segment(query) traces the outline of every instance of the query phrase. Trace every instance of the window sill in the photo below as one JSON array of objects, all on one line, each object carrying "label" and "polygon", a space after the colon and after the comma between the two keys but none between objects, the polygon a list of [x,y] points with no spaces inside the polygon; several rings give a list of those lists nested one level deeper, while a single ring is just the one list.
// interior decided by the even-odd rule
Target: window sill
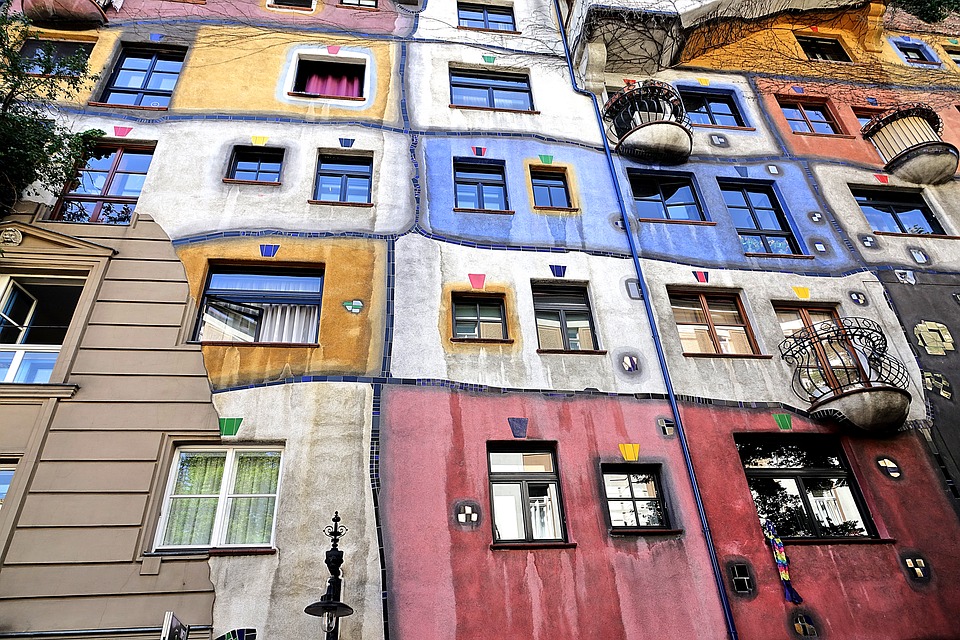
[{"label": "window sill", "polygon": [[288,6],[269,3],[265,6],[269,9],[280,10],[289,10],[302,12],[309,13],[314,11],[314,7],[309,7]]},{"label": "window sill", "polygon": [[791,131],[794,135],[823,138],[844,139],[857,139],[859,136],[837,133],[829,134],[813,132],[809,132]]},{"label": "window sill", "polygon": [[484,28],[469,27],[465,26],[458,25],[456,29],[461,30],[478,32],[489,33],[501,34],[514,35],[518,35],[522,32],[511,30],[503,30]]},{"label": "window sill", "polygon": [[729,130],[734,131],[756,131],[756,127],[740,126],[719,125],[711,124],[701,124],[691,123],[691,126],[696,128]]},{"label": "window sill", "polygon": [[571,213],[580,211],[580,207],[562,207],[544,206],[540,206],[534,205],[532,209],[536,211],[559,212],[564,212]]},{"label": "window sill", "polygon": [[895,544],[897,540],[890,538],[871,538],[867,537],[855,538],[782,538],[784,544],[805,546],[810,545],[856,544],[878,545],[883,544]]},{"label": "window sill", "polygon": [[815,256],[803,254],[786,254],[764,253],[744,253],[744,256],[748,257],[765,258],[775,258],[798,259],[815,259]]},{"label": "window sill", "polygon": [[366,98],[361,96],[357,97],[347,96],[339,96],[320,94],[313,94],[302,92],[288,91],[287,95],[295,97],[300,97],[320,99],[345,100],[346,101],[357,101],[361,102],[366,100]]},{"label": "window sill", "polygon": [[483,209],[463,208],[455,207],[452,211],[459,213],[479,213],[486,214],[509,215],[515,215],[515,210],[503,210]]},{"label": "window sill", "polygon": [[462,338],[454,337],[449,340],[455,343],[484,344],[513,344],[515,340],[510,338],[504,339],[476,338]]},{"label": "window sill", "polygon": [[685,357],[714,358],[732,358],[755,359],[771,359],[774,357],[770,354],[727,354],[723,353],[719,354],[703,353],[694,353],[684,352],[681,354]]},{"label": "window sill", "polygon": [[72,398],[78,389],[78,385],[72,384],[42,383],[33,384],[17,383],[0,383],[0,398]]},{"label": "window sill", "polygon": [[352,5],[346,4],[341,2],[336,5],[338,8],[342,8],[362,11],[375,12],[380,11],[379,7],[368,7]]},{"label": "window sill", "polygon": [[577,350],[537,349],[537,354],[557,354],[580,355],[603,355],[607,354],[607,350]]},{"label": "window sill", "polygon": [[657,535],[670,536],[683,534],[684,530],[680,529],[652,528],[639,528],[624,527],[622,528],[609,528],[609,535],[616,537],[630,537],[650,535]]},{"label": "window sill", "polygon": [[925,234],[903,233],[880,231],[874,231],[874,235],[898,237],[921,238],[948,239],[954,240],[960,239],[960,236],[947,235],[943,234]]},{"label": "window sill", "polygon": [[276,548],[268,547],[222,547],[218,548],[210,548],[208,552],[210,556],[235,556],[258,555],[275,555],[277,552]]},{"label": "window sill", "polygon": [[311,199],[306,202],[315,205],[322,205],[343,206],[347,207],[370,208],[374,207],[374,203],[358,203],[350,202],[328,201],[315,200]]},{"label": "window sill", "polygon": [[228,178],[222,178],[222,182],[228,184],[249,185],[272,186],[281,186],[282,182],[258,181],[248,180],[244,180]]},{"label": "window sill", "polygon": [[490,544],[490,549],[495,551],[504,550],[525,550],[548,549],[570,549],[578,547],[576,542],[562,542],[558,541],[556,542],[499,542]]},{"label": "window sill", "polygon": [[655,218],[656,219],[644,218],[638,218],[636,222],[651,223],[656,223],[677,224],[701,226],[716,226],[717,222],[713,221],[679,220]]},{"label": "window sill", "polygon": [[491,107],[485,107],[451,104],[448,106],[452,109],[472,110],[504,113],[524,114],[537,115],[541,114],[539,110],[529,110],[507,109]]},{"label": "window sill", "polygon": [[262,347],[305,348],[303,347],[315,348],[320,346],[319,343],[295,343],[273,342],[249,342],[227,341],[202,341],[198,343],[201,347],[214,346],[218,347],[221,346],[247,347],[255,348]]},{"label": "window sill", "polygon": [[911,66],[917,66],[921,68],[940,68],[943,63],[939,61],[917,60],[907,60],[907,64]]},{"label": "window sill", "polygon": [[104,107],[122,109],[135,110],[158,111],[165,111],[169,110],[169,107],[158,107],[146,106],[128,105],[105,103],[93,101],[89,101],[87,106]]}]

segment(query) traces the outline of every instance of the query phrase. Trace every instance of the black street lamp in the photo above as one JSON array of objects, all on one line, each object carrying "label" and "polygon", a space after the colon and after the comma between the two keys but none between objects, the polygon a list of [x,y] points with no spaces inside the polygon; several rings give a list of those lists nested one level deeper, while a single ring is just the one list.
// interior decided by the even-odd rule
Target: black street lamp
[{"label": "black street lamp", "polygon": [[339,630],[338,624],[339,618],[348,616],[354,613],[352,608],[340,601],[342,584],[340,567],[343,563],[343,553],[338,547],[339,539],[348,529],[339,526],[340,518],[337,511],[332,519],[334,524],[324,528],[324,533],[331,538],[332,546],[326,553],[325,562],[331,576],[328,580],[326,592],[322,595],[319,601],[307,606],[304,610],[307,614],[321,618],[321,627],[325,635],[325,640],[338,640]]}]

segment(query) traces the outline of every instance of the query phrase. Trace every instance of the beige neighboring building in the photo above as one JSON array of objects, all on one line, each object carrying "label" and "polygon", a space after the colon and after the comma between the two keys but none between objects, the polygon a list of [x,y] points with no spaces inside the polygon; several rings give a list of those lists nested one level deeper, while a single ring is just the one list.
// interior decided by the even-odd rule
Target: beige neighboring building
[{"label": "beige neighboring building", "polygon": [[167,610],[193,625],[191,640],[209,636],[214,595],[207,555],[151,555],[159,505],[177,445],[220,443],[220,433],[199,345],[184,342],[181,328],[188,309],[188,284],[169,238],[149,216],[139,215],[130,226],[36,222],[31,215],[14,215],[0,225],[0,312],[4,313],[0,359],[0,490],[9,482],[0,512],[0,635],[57,637],[56,630],[87,631],[78,637],[156,638]]}]

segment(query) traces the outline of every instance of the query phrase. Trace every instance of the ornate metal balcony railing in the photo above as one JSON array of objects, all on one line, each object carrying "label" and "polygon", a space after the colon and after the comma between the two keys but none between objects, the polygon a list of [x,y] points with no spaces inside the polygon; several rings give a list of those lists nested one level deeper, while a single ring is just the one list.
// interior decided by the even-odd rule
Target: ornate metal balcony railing
[{"label": "ornate metal balcony railing", "polygon": [[933,108],[923,103],[909,103],[892,108],[873,117],[861,130],[863,136],[872,142],[886,163],[886,169],[903,179],[918,183],[938,184],[952,178],[956,171],[960,154],[954,146],[941,140],[942,120]]},{"label": "ornate metal balcony railing", "polygon": [[653,160],[668,161],[683,161],[688,157],[692,148],[692,128],[679,93],[669,84],[654,80],[647,80],[630,84],[610,97],[604,107],[604,117],[609,122],[608,133],[616,142],[618,152]]},{"label": "ornate metal balcony railing", "polygon": [[833,321],[822,322],[797,332],[783,341],[779,347],[784,360],[795,367],[793,379],[793,390],[801,399],[811,402],[815,407],[835,397],[855,390],[879,387],[891,387],[905,391],[908,385],[907,369],[899,360],[887,354],[887,340],[879,324],[869,319],[854,317],[840,318],[839,324]]},{"label": "ornate metal balcony railing", "polygon": [[24,14],[33,21],[42,24],[56,24],[65,28],[69,28],[73,25],[84,27],[91,24],[105,24],[107,19],[104,9],[112,5],[118,12],[124,0],[23,0],[22,6]]}]

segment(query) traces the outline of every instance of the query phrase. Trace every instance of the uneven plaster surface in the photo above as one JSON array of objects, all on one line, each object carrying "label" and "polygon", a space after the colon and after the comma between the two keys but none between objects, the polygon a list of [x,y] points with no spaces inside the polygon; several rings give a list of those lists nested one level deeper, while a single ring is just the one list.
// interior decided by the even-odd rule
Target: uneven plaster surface
[{"label": "uneven plaster surface", "polygon": [[303,614],[303,607],[318,600],[326,588],[327,570],[322,559],[330,541],[322,532],[337,510],[348,530],[340,545],[344,553],[343,601],[350,603],[357,612],[343,622],[340,637],[346,640],[375,640],[383,637],[379,553],[368,466],[371,434],[372,388],[367,385],[336,383],[302,383],[214,394],[214,402],[221,416],[244,418],[237,436],[223,438],[225,444],[283,445],[283,471],[280,485],[275,538],[277,553],[272,555],[210,557],[209,564],[217,595],[213,613],[214,637],[234,628],[255,627],[262,638],[319,637],[319,619]]}]

